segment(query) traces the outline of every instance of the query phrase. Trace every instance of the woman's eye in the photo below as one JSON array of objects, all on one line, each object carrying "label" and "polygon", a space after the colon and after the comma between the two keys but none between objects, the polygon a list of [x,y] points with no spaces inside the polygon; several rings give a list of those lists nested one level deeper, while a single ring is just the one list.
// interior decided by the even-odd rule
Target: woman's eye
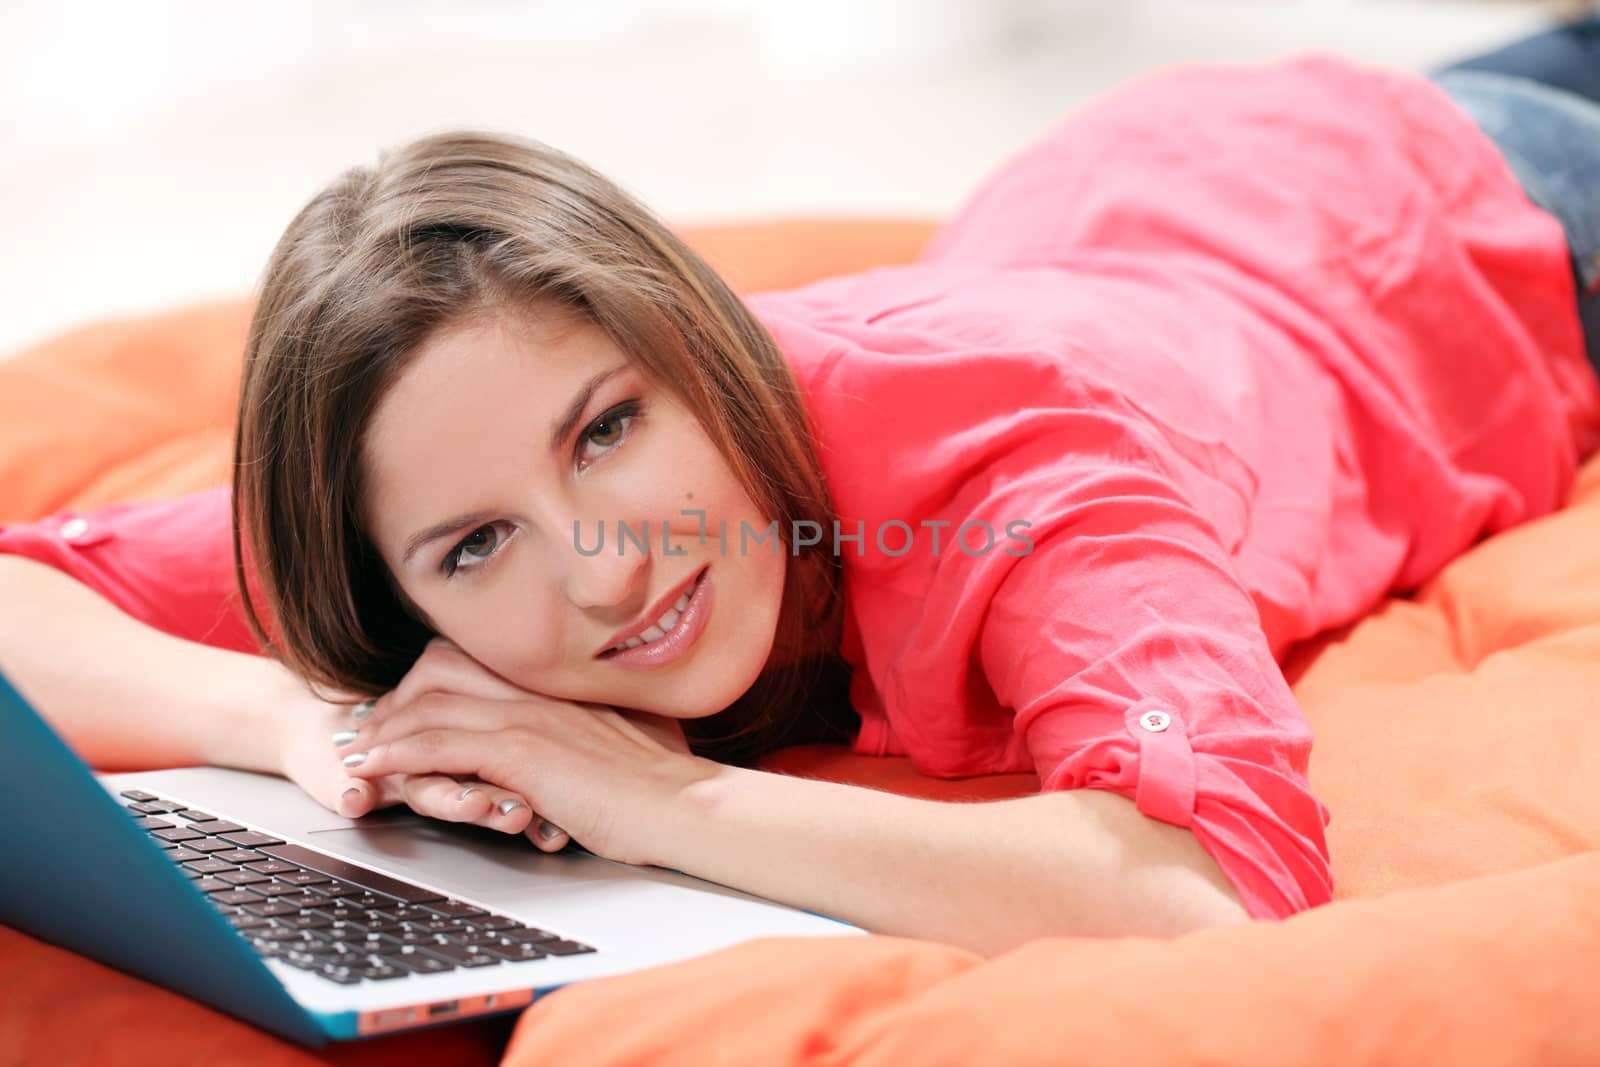
[{"label": "woman's eye", "polygon": [[639,413],[639,405],[635,402],[629,402],[612,409],[591,423],[580,439],[578,460],[582,463],[596,459],[622,442],[626,437],[629,426]]},{"label": "woman's eye", "polygon": [[454,575],[457,571],[474,569],[494,556],[506,539],[506,533],[501,529],[508,524],[497,522],[483,525],[473,530],[444,558],[443,567],[446,577]]}]

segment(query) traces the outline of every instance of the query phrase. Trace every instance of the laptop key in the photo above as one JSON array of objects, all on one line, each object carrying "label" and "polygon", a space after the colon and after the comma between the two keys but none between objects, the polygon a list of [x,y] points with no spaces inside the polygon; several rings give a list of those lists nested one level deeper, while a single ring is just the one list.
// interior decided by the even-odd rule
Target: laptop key
[{"label": "laptop key", "polygon": [[174,823],[158,819],[152,816],[141,816],[131,819],[135,826],[148,831],[152,831],[176,827]]},{"label": "laptop key", "polygon": [[[328,927],[332,922],[315,911],[302,909],[294,914],[284,914],[276,917],[278,922],[282,926],[302,929],[311,929]],[[271,902],[276,905],[283,902],[280,900]]]},{"label": "laptop key", "polygon": [[329,946],[334,950],[328,957],[329,961],[350,968],[364,966],[373,961],[365,946],[358,944],[335,943]]},{"label": "laptop key", "polygon": [[[308,869],[319,871],[341,881],[351,883],[364,889],[390,896],[402,901],[413,903],[443,901],[445,896],[363,867],[292,844],[279,843],[271,846],[262,843],[240,841],[241,844],[258,847],[276,857]],[[244,835],[231,835],[236,839]]]},{"label": "laptop key", "polygon": [[471,918],[471,924],[480,929],[495,931],[512,929],[524,925],[519,921],[502,916],[493,915],[483,918]]},{"label": "laptop key", "polygon": [[481,948],[483,952],[511,962],[523,962],[546,958],[546,953],[537,945],[525,943],[486,945]]},{"label": "laptop key", "polygon": [[448,961],[416,952],[398,950],[382,953],[379,958],[387,964],[403,968],[411,972],[424,974],[441,973],[455,969],[455,964]]},{"label": "laptop key", "polygon": [[316,894],[303,889],[292,895],[286,895],[281,898],[283,902],[292,904],[300,909],[314,908],[326,899]]},{"label": "laptop key", "polygon": [[[273,881],[274,882],[260,883],[251,885],[251,890],[270,898],[282,898],[290,896],[298,896],[302,891],[297,887]],[[293,905],[298,909],[301,905]]]},{"label": "laptop key", "polygon": [[243,830],[220,834],[220,839],[231,842],[238,847],[254,849],[270,845],[283,845],[282,840],[253,831]]},{"label": "laptop key", "polygon": [[538,947],[545,952],[554,956],[564,956],[595,952],[593,947],[569,940],[557,940],[557,941],[542,943]]},{"label": "laptop key", "polygon": [[365,979],[382,980],[404,977],[411,973],[404,969],[390,964],[379,962],[369,962],[366,966],[356,969],[354,973]]},{"label": "laptop key", "polygon": [[205,857],[183,864],[190,870],[197,871],[203,874],[216,874],[224,872],[232,872],[240,869],[234,865],[212,857],[206,857],[200,852],[195,855]]},{"label": "laptop key", "polygon": [[249,914],[244,911],[237,914],[228,915],[227,920],[235,929],[244,930],[252,930],[262,927],[269,927],[270,922],[269,918]]},{"label": "laptop key", "polygon": [[446,943],[421,946],[416,947],[416,951],[437,957],[464,967],[473,968],[500,964],[504,960],[470,947]]},{"label": "laptop key", "polygon": [[126,790],[119,793],[121,797],[137,802],[154,802],[159,800],[158,796],[137,790]]},{"label": "laptop key", "polygon": [[216,876],[232,885],[242,886],[260,882],[266,882],[270,880],[270,876],[261,874],[241,868],[237,868],[232,871],[225,873],[220,873]]},{"label": "laptop key", "polygon": [[330,899],[337,898],[358,897],[364,892],[358,887],[331,879],[328,883],[318,883],[315,891]]},{"label": "laptop key", "polygon": [[255,936],[256,932],[252,930],[251,935],[252,944],[259,948],[270,946],[282,953],[292,953],[306,955],[318,955],[326,953],[328,947],[323,942],[299,936],[287,938],[279,937],[263,937]]},{"label": "laptop key", "polygon": [[233,834],[246,831],[245,827],[230,822],[220,821],[194,823],[194,828],[213,835]]},{"label": "laptop key", "polygon": [[522,927],[524,928],[499,930],[494,932],[504,941],[515,943],[540,943],[561,940],[557,935],[534,927]]},{"label": "laptop key", "polygon": [[210,877],[206,877],[201,879],[197,884],[199,889],[203,892],[208,893],[214,893],[233,890],[236,888],[218,879]]},{"label": "laptop key", "polygon": [[169,842],[176,843],[204,838],[204,835],[188,829],[173,827],[175,828],[156,829],[151,832],[152,836]]},{"label": "laptop key", "polygon": [[[282,901],[263,897],[258,894],[255,902],[246,903],[245,910],[252,914],[269,917],[278,917],[298,915],[299,909]],[[249,892],[256,893],[253,888]]]},{"label": "laptop key", "polygon": [[456,944],[477,947],[502,944],[499,934],[493,932],[476,930],[459,930],[443,935],[451,942]]},{"label": "laptop key", "polygon": [[198,809],[188,808],[184,808],[176,811],[175,813],[184,818],[192,822],[208,822],[216,819],[217,817],[211,814]]},{"label": "laptop key", "polygon": [[443,939],[443,935],[432,934],[411,930],[401,930],[403,931],[385,932],[378,935],[380,940],[389,945],[397,947],[414,947],[438,943]]},{"label": "laptop key", "polygon": [[251,848],[219,848],[216,852],[217,859],[224,859],[231,864],[253,864],[267,858]]},{"label": "laptop key", "polygon": [[245,861],[251,870],[264,874],[279,876],[294,873],[302,873],[297,867],[279,860],[266,857],[264,854],[259,854],[258,861]]},{"label": "laptop key", "polygon": [[219,838],[213,838],[196,835],[197,839],[188,840],[183,843],[185,847],[204,853],[228,853],[234,850],[233,845]]},{"label": "laptop key", "polygon": [[455,900],[447,900],[425,905],[425,910],[447,918],[473,918],[481,916],[488,916],[489,912],[481,908]]},{"label": "laptop key", "polygon": [[175,806],[160,802],[139,802],[127,804],[126,807],[130,810],[145,816],[151,816],[169,813],[178,810]]},{"label": "laptop key", "polygon": [[216,899],[229,904],[247,905],[262,902],[265,898],[247,889],[239,888],[232,888],[228,891],[216,893]]},{"label": "laptop key", "polygon": [[163,853],[174,862],[182,863],[206,858],[206,853],[187,848],[183,846],[177,846]]},{"label": "laptop key", "polygon": [[[323,936],[333,937],[337,939],[363,939],[368,931],[364,925],[347,919],[335,919],[323,930]],[[319,911],[320,914],[327,915],[327,911]]]}]

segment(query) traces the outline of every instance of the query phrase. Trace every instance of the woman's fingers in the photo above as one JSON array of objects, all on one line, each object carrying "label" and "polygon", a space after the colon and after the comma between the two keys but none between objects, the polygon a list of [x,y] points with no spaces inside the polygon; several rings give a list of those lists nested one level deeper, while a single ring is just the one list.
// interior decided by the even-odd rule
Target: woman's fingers
[{"label": "woman's fingers", "polygon": [[515,719],[507,702],[462,697],[449,694],[435,693],[404,708],[397,708],[381,719],[376,716],[333,735],[332,741],[341,757],[372,748],[415,731],[421,727],[486,732],[503,728]]},{"label": "woman's fingers", "polygon": [[502,731],[481,733],[458,729],[428,728],[365,749],[358,745],[342,759],[348,775],[369,780],[389,774],[443,774],[503,781],[505,776],[497,772],[505,758]]},{"label": "woman's fingers", "polygon": [[547,820],[539,819],[529,825],[524,835],[541,850],[549,852],[559,851],[569,843],[570,838],[561,827]]},{"label": "woman's fingers", "polygon": [[[442,774],[394,774],[375,779],[349,778],[344,781],[335,809],[337,813],[349,818],[357,818],[389,806],[404,804],[420,815],[445,821],[470,823],[508,833],[527,832],[532,840],[543,820],[537,820],[525,800],[515,793],[478,780],[458,779]],[[552,851],[566,844],[564,839],[552,845],[553,839],[546,837],[535,842]]]},{"label": "woman's fingers", "polygon": [[520,832],[532,817],[526,801],[516,794],[488,783],[471,779],[458,779],[442,775],[412,775],[405,778],[406,803],[418,813],[448,821],[471,823],[506,832]]},{"label": "woman's fingers", "polygon": [[377,792],[377,783],[354,778],[349,778],[337,785],[340,791],[335,801],[334,809],[336,813],[348,818],[359,818],[384,805],[374,803]]}]

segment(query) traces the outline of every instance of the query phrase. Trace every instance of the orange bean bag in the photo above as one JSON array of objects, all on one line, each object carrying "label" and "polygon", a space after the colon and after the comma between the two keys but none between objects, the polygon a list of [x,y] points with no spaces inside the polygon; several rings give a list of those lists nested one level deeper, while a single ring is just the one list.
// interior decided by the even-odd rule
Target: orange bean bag
[{"label": "orange bean bag", "polygon": [[[1316,732],[1311,785],[1329,806],[1337,901],[1290,919],[1201,932],[1175,940],[1044,938],[991,961],[935,943],[888,938],[754,942],[664,968],[578,985],[543,998],[519,1017],[308,1051],[65,951],[0,928],[0,1063],[377,1064],[408,1061],[472,1064],[1168,1064],[1600,1064],[1600,622],[1600,458],[1588,463],[1567,510],[1483,542],[1413,597],[1393,600],[1356,625],[1297,647],[1284,664]],[[225,479],[237,361],[249,308],[236,301],[83,328],[0,364],[0,522],[199,488]],[[912,258],[932,231],[929,223],[806,221],[686,231],[686,236],[744,292]],[[1038,783],[1026,774],[947,783],[920,778],[903,759],[861,759],[840,748],[806,747],[773,754],[768,768],[936,797],[978,799],[1030,793]]]}]

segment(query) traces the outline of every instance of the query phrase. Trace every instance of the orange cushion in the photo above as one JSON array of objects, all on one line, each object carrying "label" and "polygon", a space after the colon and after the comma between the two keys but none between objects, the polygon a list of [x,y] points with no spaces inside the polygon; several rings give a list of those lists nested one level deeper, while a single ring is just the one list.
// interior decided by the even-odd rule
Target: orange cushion
[{"label": "orange cushion", "polygon": [[951,946],[888,938],[750,942],[691,962],[567,988],[524,1012],[506,1057],[506,1065],[701,1065],[709,1062],[868,1067],[1020,1067],[1229,1065],[1233,1067],[1498,1067],[1600,1063],[1600,906],[1600,855],[1590,854],[1547,866],[1420,891],[1314,909],[1281,923],[1260,922],[1174,939],[1041,939],[988,962]]}]

